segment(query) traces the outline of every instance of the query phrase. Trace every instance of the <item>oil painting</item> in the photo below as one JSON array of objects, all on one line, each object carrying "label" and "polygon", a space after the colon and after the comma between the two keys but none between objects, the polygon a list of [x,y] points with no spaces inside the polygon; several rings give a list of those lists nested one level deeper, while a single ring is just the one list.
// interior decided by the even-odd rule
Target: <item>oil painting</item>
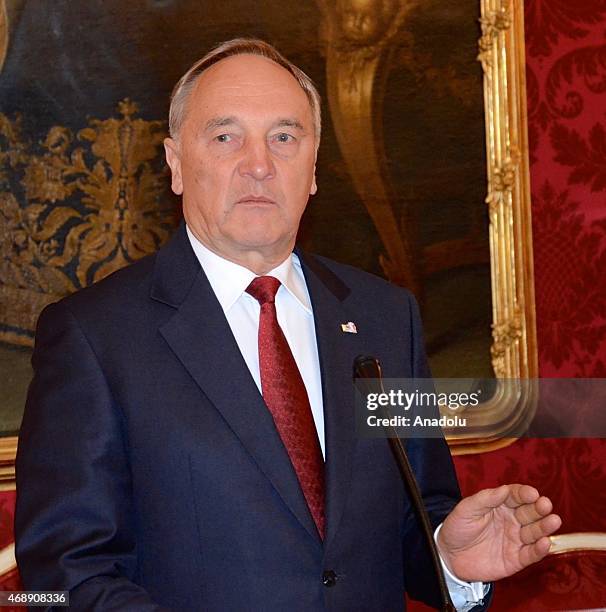
[{"label": "oil painting", "polygon": [[17,434],[31,370],[29,364],[37,316],[43,307],[155,251],[167,240],[180,220],[179,200],[171,194],[162,150],[170,92],[178,77],[197,59],[222,40],[241,36],[262,38],[271,43],[315,80],[322,96],[323,129],[317,167],[318,193],[310,199],[298,239],[302,248],[361,268],[409,288],[420,303],[429,358],[435,376],[485,378],[493,376],[490,348],[492,315],[482,68],[478,61],[479,3],[453,3],[442,0],[319,0],[306,2],[230,0],[220,3],[179,0],[89,1],[76,4],[59,0],[52,3],[2,2],[0,96],[0,425],[5,436]]}]

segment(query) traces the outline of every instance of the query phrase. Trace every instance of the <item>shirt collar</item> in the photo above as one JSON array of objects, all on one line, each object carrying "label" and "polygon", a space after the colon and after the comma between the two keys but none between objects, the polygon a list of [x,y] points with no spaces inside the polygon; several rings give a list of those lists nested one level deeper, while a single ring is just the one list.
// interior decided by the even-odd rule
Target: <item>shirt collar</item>
[{"label": "shirt collar", "polygon": [[[216,254],[200,242],[186,225],[187,234],[193,249],[223,310],[227,312],[245,291],[248,286],[257,275],[245,267],[230,261]],[[312,314],[311,302],[308,292],[299,258],[294,252],[288,258],[265,275],[277,278],[285,288],[308,314]]]}]

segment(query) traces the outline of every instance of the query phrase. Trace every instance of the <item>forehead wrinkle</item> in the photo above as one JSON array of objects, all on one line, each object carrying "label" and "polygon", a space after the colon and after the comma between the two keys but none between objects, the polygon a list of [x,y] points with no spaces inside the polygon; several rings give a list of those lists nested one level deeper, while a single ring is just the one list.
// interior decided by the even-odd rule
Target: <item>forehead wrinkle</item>
[{"label": "forehead wrinkle", "polygon": [[[198,80],[212,81],[227,88],[238,88],[245,86],[255,89],[265,86],[274,87],[278,86],[290,88],[294,87],[306,95],[303,89],[293,74],[282,66],[268,58],[254,54],[241,54],[224,58],[207,68],[200,76]],[[251,73],[255,74],[254,78]]]},{"label": "forehead wrinkle", "polygon": [[[219,116],[210,118],[205,124],[203,128],[205,132],[209,132],[217,128],[221,127],[237,125],[241,124],[241,121],[235,116],[231,115],[223,117]],[[305,129],[302,123],[295,117],[280,117],[271,123],[271,127],[291,127],[305,133]]]},{"label": "forehead wrinkle", "polygon": [[231,99],[235,98],[242,99],[249,99],[253,100],[270,96],[276,98],[294,94],[295,98],[298,103],[307,102],[307,98],[304,91],[296,84],[292,88],[290,84],[271,82],[247,81],[240,80],[234,83],[232,78],[228,80],[231,82],[224,82],[216,81],[208,85],[202,89],[202,95],[219,95]]},{"label": "forehead wrinkle", "polygon": [[[309,115],[309,119],[313,121],[313,115],[308,100],[303,91],[297,93],[297,98],[293,99],[291,103],[282,105],[278,102],[289,96],[281,86],[273,86],[264,91],[258,90],[264,86],[256,87],[249,85],[237,84],[224,87],[216,82],[209,86],[202,88],[192,96],[192,108],[209,112],[217,111],[215,116],[206,121],[204,125],[210,125],[212,121],[232,119],[231,123],[237,122],[240,113],[246,114],[246,110],[266,109],[269,103],[267,98],[277,101],[282,108],[276,108],[276,114],[280,114],[280,120],[291,120],[299,125],[305,120],[305,115]],[[217,121],[216,125],[228,125],[227,121],[221,124]],[[221,110],[228,111],[226,115],[221,114]]]},{"label": "forehead wrinkle", "polygon": [[[246,115],[249,109],[253,114],[260,108],[267,109],[270,100],[277,103],[275,108],[276,114],[280,119],[293,119],[299,124],[293,127],[306,131],[307,124],[314,125],[313,111],[307,95],[293,75],[281,67],[267,59],[244,55],[224,59],[210,67],[199,76],[190,100],[192,114],[204,113],[207,117],[212,114],[212,118],[202,122],[202,130],[206,130],[214,119],[233,118],[235,123],[222,123],[217,125],[232,125],[240,122],[240,114]],[[268,69],[256,70],[255,64],[259,65],[259,59]],[[287,101],[283,105],[278,103],[283,100]]]},{"label": "forehead wrinkle", "polygon": [[[200,93],[214,94],[251,98],[282,95],[288,92],[300,100],[308,103],[307,95],[294,76],[284,68],[266,58],[250,55],[241,55],[226,58],[211,66],[198,77],[195,89]],[[266,66],[260,73],[255,69],[255,65]],[[248,63],[252,61],[252,67]]]}]

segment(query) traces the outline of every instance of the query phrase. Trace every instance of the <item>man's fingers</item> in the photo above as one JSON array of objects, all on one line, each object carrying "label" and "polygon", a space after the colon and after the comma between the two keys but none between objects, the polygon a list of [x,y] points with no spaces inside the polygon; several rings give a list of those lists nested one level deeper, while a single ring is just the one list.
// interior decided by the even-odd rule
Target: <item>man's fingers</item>
[{"label": "man's fingers", "polygon": [[546,556],[550,550],[551,542],[548,537],[544,537],[531,544],[523,547],[520,552],[520,562],[524,568],[525,567],[537,562]]},{"label": "man's fingers", "polygon": [[535,543],[557,531],[561,525],[561,520],[559,516],[555,514],[551,514],[546,517],[524,526],[520,530],[520,538],[524,545],[529,545]]},{"label": "man's fingers", "polygon": [[506,485],[509,489],[509,494],[505,500],[505,504],[512,509],[525,504],[531,504],[537,501],[540,496],[538,490],[529,485],[515,484],[510,485]]},{"label": "man's fingers", "polygon": [[485,489],[466,499],[469,506],[476,514],[481,515],[503,504],[512,509],[525,504],[531,504],[535,502],[539,499],[539,493],[535,488],[528,485],[516,484],[510,484],[491,489]]},{"label": "man's fingers", "polygon": [[503,504],[509,495],[509,485],[503,485],[496,488],[484,489],[462,501],[467,502],[469,508],[477,515],[483,515],[492,509],[497,507]]},{"label": "man's fingers", "polygon": [[537,501],[532,504],[525,504],[517,507],[514,512],[514,515],[521,525],[526,525],[538,520],[552,512],[553,505],[549,498],[542,496]]}]

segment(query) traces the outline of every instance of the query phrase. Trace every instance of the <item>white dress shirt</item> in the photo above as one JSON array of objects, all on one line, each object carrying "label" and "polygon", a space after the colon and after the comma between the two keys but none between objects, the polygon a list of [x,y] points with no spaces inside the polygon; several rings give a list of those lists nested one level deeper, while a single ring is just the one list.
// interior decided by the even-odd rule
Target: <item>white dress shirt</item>
[{"label": "white dress shirt", "polygon": [[[326,457],[325,446],[323,404],[320,369],[314,321],[310,298],[299,259],[293,252],[284,262],[265,275],[274,277],[281,281],[275,300],[278,322],[290,347],[306,388],[323,456]],[[187,227],[187,233],[193,249],[221,306],[247,366],[261,393],[258,347],[258,334],[260,306],[257,300],[246,292],[247,287],[257,275],[249,269],[220,257],[202,244]],[[458,580],[442,562],[450,595],[457,610],[464,612],[477,604],[488,590],[488,586],[480,582],[470,583]],[[434,534],[436,538],[441,524]]]},{"label": "white dress shirt", "polygon": [[[278,322],[286,338],[306,388],[322,452],[325,459],[325,446],[323,404],[320,369],[314,321],[311,302],[298,257],[294,253],[266,275],[276,277],[281,283],[276,295],[275,301]],[[260,303],[245,290],[257,275],[249,269],[227,260],[214,253],[198,241],[187,227],[187,232],[195,253],[221,306],[247,366],[260,391],[261,387],[258,347],[258,334],[260,310]]]}]

